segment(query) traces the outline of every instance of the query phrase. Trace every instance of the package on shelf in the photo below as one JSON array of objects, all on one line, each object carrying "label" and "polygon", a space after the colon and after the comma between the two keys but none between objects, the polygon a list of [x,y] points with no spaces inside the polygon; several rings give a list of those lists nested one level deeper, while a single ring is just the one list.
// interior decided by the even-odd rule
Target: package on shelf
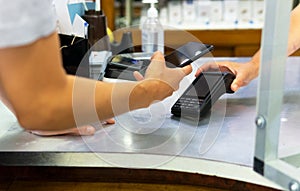
[{"label": "package on shelf", "polygon": [[183,9],[182,11],[182,5],[181,1],[175,0],[173,0],[168,2],[168,18],[169,24],[174,25],[178,25],[182,24],[183,15],[182,13]]},{"label": "package on shelf", "polygon": [[238,11],[239,1],[237,0],[224,0],[224,13],[223,17],[224,23],[229,25],[236,24],[238,19]]},{"label": "package on shelf", "polygon": [[185,0],[182,2],[182,6],[183,12],[182,10],[183,17],[183,21],[185,24],[190,23],[194,23],[196,19],[196,12],[197,8],[195,4],[196,4],[194,0]]},{"label": "package on shelf", "polygon": [[210,15],[209,13],[210,18],[209,19],[211,24],[219,23],[222,22],[223,18],[223,1],[219,0],[211,0],[210,7],[211,5],[210,11]]},{"label": "package on shelf", "polygon": [[[171,0],[167,2],[167,10],[162,11],[164,9],[161,9],[161,13],[160,19],[164,25],[169,25],[176,28],[189,28],[208,29],[212,29],[245,28],[261,28],[264,20],[264,0]],[[168,15],[166,18],[166,14]]]},{"label": "package on shelf", "polygon": [[252,0],[241,0],[239,1],[238,10],[238,20],[239,24],[248,24],[252,22]]},{"label": "package on shelf", "polygon": [[197,2],[196,8],[197,6],[197,10],[196,19],[197,19],[196,23],[201,25],[206,24],[208,24],[210,20],[211,8],[211,1],[209,0],[203,0],[199,1],[195,1]]},{"label": "package on shelf", "polygon": [[264,21],[264,0],[254,0],[253,3],[252,8],[252,12],[253,22],[258,25],[263,23]]}]

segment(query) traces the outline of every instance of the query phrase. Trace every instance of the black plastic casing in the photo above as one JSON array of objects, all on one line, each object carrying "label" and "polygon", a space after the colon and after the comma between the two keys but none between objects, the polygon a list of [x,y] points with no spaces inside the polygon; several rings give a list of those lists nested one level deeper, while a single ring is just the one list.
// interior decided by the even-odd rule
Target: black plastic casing
[{"label": "black plastic casing", "polygon": [[[209,111],[213,105],[223,94],[228,93],[235,93],[230,89],[231,84],[235,77],[232,73],[226,72],[204,72],[200,74],[186,90],[171,108],[171,113],[178,117],[182,116],[191,117],[196,117],[200,119],[204,117]],[[188,97],[202,100],[202,102],[199,106],[194,108],[178,107],[181,98],[188,98]],[[193,95],[188,95],[192,89],[196,89],[195,90]],[[202,95],[205,94],[205,96]]]}]

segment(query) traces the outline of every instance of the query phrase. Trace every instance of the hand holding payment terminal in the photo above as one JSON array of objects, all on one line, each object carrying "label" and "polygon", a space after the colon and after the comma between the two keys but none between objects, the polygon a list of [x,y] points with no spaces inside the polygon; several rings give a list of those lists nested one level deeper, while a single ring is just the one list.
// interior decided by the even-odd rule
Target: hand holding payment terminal
[{"label": "hand holding payment terminal", "polygon": [[171,109],[171,113],[176,116],[179,117],[183,116],[188,117],[200,117],[200,119],[210,110],[212,106],[219,98],[221,96],[225,93],[235,93],[231,90],[230,86],[235,77],[232,73],[228,72],[202,72],[192,83],[183,94],[176,102]]}]

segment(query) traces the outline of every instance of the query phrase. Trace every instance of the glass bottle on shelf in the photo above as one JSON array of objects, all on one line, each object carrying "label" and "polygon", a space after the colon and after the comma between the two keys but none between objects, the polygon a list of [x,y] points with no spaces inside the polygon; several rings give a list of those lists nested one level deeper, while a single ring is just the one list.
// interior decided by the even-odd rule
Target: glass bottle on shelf
[{"label": "glass bottle on shelf", "polygon": [[164,54],[164,31],[163,27],[158,18],[158,11],[155,7],[155,3],[157,3],[157,0],[144,0],[143,3],[150,3],[150,7],[147,12],[147,17],[143,23],[141,28],[142,34],[142,51],[148,53],[152,53],[156,51],[160,51]]}]

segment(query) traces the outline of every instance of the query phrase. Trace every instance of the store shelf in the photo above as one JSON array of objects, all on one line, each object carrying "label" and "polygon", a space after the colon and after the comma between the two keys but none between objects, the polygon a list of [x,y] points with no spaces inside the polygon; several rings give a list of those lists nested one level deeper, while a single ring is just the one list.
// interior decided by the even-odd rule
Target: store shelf
[{"label": "store shelf", "polygon": [[[190,41],[201,41],[201,42],[214,45],[214,51],[212,52],[213,56],[218,57],[236,57],[251,56],[258,50],[260,45],[261,31],[260,29],[236,29],[234,30],[165,30],[165,46],[171,48],[175,48]],[[134,45],[138,48],[141,44],[141,33],[139,29],[128,29],[115,31],[114,33],[116,41],[120,41],[123,32],[131,31],[132,33]]]},{"label": "store shelf", "polygon": [[[175,47],[196,39],[201,41],[204,43],[214,44],[215,48],[213,52],[213,56],[218,57],[238,57],[251,56],[259,49],[260,45],[261,38],[262,24],[258,24],[254,26],[249,27],[249,24],[232,26],[226,25],[211,25],[206,27],[200,26],[198,28],[192,24],[191,25],[178,27],[172,26],[173,30],[169,29],[165,31],[165,42],[166,46],[171,47]],[[115,29],[113,22],[115,17],[114,0],[108,0],[111,2],[103,4],[103,10],[109,10],[108,14],[106,14],[108,18],[108,25],[111,29]],[[139,29],[129,29],[132,31],[134,44],[138,46],[141,44],[141,35]],[[128,31],[128,29],[119,29],[118,31],[114,32],[115,38],[118,42],[121,38],[123,31]],[[300,55],[299,51],[292,55]]]},{"label": "store shelf", "polygon": [[261,29],[228,29],[226,30],[189,30],[187,31],[196,37],[204,43],[208,43],[213,44],[215,48],[212,55],[219,57],[219,56],[224,57],[236,57],[251,56],[258,50],[260,46],[261,34]]}]

